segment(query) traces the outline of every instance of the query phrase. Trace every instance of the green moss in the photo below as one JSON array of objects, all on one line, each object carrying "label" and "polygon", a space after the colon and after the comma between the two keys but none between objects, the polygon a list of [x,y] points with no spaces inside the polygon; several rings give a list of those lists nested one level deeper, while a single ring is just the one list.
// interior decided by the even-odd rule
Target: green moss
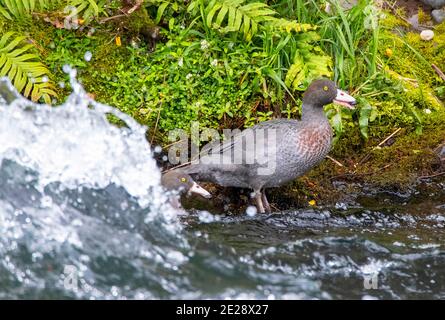
[{"label": "green moss", "polygon": [[136,35],[141,34],[145,35],[149,35],[150,30],[154,28],[155,24],[151,18],[148,14],[146,8],[141,8],[133,13],[132,15],[128,16],[121,20],[121,24],[130,32],[130,34]]},{"label": "green moss", "polygon": [[391,30],[395,29],[399,27],[403,27],[405,28],[409,27],[409,24],[405,21],[399,17],[402,16],[404,16],[404,12],[399,11],[399,15],[400,16],[398,17],[395,15],[384,9],[383,13],[383,17],[380,21],[380,24],[383,29]]},{"label": "green moss", "polygon": [[445,22],[437,26],[433,40],[429,41],[422,41],[418,32],[396,33],[392,30],[384,30],[382,33],[382,40],[380,46],[380,52],[383,57],[387,48],[391,48],[393,53],[391,57],[385,58],[384,62],[390,69],[395,71],[404,77],[415,79],[421,83],[429,86],[434,87],[440,83],[440,79],[431,67],[431,64],[436,64],[441,70],[445,69]]},{"label": "green moss", "polygon": [[418,8],[418,20],[421,25],[427,25],[432,24],[432,20],[430,14],[424,12],[422,8]]}]

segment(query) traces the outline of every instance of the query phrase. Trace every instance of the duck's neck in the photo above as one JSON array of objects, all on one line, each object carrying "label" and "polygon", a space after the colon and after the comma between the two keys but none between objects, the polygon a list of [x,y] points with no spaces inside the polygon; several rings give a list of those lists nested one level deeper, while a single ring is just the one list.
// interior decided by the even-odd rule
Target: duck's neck
[{"label": "duck's neck", "polygon": [[302,121],[307,122],[313,122],[318,121],[316,122],[323,121],[327,121],[327,119],[326,115],[325,115],[322,107],[314,106],[307,104],[303,103],[302,108]]}]

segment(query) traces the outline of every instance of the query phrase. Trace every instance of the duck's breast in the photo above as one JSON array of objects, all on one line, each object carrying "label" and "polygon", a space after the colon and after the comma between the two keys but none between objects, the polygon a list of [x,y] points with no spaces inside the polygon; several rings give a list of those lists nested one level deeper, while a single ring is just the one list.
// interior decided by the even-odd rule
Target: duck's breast
[{"label": "duck's breast", "polygon": [[321,124],[317,125],[302,127],[293,132],[286,132],[285,139],[281,139],[278,143],[276,173],[270,177],[265,185],[267,187],[274,187],[282,185],[304,174],[322,161],[330,150],[332,141],[332,130],[329,124]]}]

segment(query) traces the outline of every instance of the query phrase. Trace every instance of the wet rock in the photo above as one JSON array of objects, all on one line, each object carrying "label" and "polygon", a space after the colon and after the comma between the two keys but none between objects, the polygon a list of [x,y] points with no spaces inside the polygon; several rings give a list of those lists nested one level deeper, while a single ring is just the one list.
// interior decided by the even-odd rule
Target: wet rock
[{"label": "wet rock", "polygon": [[445,21],[445,8],[443,9],[437,9],[432,11],[431,14],[433,18],[436,23],[440,23],[444,21]]},{"label": "wet rock", "polygon": [[434,35],[434,32],[431,30],[423,30],[420,34],[420,38],[425,41],[429,41],[433,39]]},{"label": "wet rock", "polygon": [[430,6],[435,9],[438,9],[444,6],[445,6],[445,0],[419,0],[425,4]]},{"label": "wet rock", "polygon": [[413,15],[407,19],[407,20],[414,29],[419,30],[419,27],[418,14],[414,14],[416,15]]}]

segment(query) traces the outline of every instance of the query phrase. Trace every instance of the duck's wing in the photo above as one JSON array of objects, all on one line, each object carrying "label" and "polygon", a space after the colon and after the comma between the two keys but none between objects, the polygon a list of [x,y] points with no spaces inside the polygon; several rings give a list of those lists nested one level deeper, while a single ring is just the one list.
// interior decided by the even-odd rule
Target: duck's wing
[{"label": "duck's wing", "polygon": [[221,141],[212,142],[203,147],[199,155],[201,162],[226,164],[259,165],[266,164],[276,156],[277,148],[280,142],[279,139],[284,139],[283,134],[295,130],[295,126],[298,126],[299,120],[276,119],[260,123],[250,128],[248,128],[229,137],[225,141]]}]

